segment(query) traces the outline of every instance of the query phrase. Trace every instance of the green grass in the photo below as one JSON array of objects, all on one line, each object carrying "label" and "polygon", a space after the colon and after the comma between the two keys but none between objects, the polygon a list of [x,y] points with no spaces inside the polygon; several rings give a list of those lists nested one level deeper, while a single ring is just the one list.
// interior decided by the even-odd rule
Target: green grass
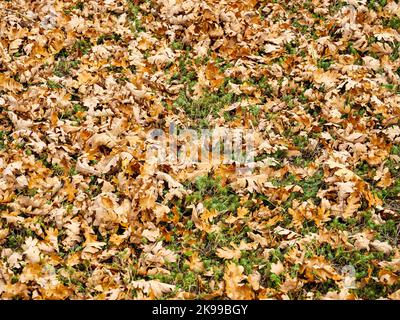
[{"label": "green grass", "polygon": [[139,6],[135,4],[133,0],[127,0],[128,8],[128,15],[130,19],[133,23],[133,31],[136,32],[141,32],[145,31],[145,30],[141,22],[139,15],[140,11],[140,7]]},{"label": "green grass", "polygon": [[4,245],[5,248],[10,248],[14,250],[18,250],[22,248],[21,247],[25,242],[25,238],[27,237],[31,237],[35,238],[36,234],[30,229],[28,229],[19,224],[15,224],[17,225],[10,225],[9,228],[9,234]]},{"label": "green grass", "polygon": [[6,144],[8,139],[7,138],[11,132],[5,131],[0,131],[0,151],[4,149],[6,149]]},{"label": "green grass", "polygon": [[[360,282],[360,281],[368,276],[369,270],[372,267],[372,277],[376,277],[379,269],[373,261],[381,261],[387,259],[382,252],[368,252],[353,250],[347,250],[341,247],[333,248],[328,244],[317,245],[315,249],[315,254],[326,257],[339,271],[342,267],[350,265],[354,267],[356,272],[356,281]],[[386,295],[391,292],[393,292],[400,288],[400,284],[388,286],[375,282],[372,278],[370,281],[363,286],[350,290],[358,297],[364,299],[376,299]]]},{"label": "green grass", "polygon": [[221,109],[235,101],[235,95],[232,93],[222,94],[222,95],[215,93],[205,94],[200,98],[196,100],[191,99],[187,97],[184,91],[181,91],[180,95],[174,103],[174,106],[177,107],[182,108],[186,114],[190,119],[194,121],[197,126],[203,128],[208,127],[208,121],[205,119],[210,115],[216,117]]},{"label": "green grass", "polygon": [[69,56],[69,52],[68,51],[66,48],[61,49],[58,53],[55,54],[55,59],[57,60],[63,58],[65,59],[66,58]]},{"label": "green grass", "polygon": [[317,64],[318,67],[324,69],[324,71],[327,71],[333,63],[333,61],[329,59],[323,58],[324,59],[320,59]]},{"label": "green grass", "polygon": [[83,10],[84,8],[84,2],[77,2],[76,4],[71,6],[67,9],[64,9],[64,13],[68,15],[72,14],[72,11],[77,10]]},{"label": "green grass", "polygon": [[53,163],[52,168],[54,175],[59,176],[65,175],[64,174],[64,169],[58,164],[54,164]]},{"label": "green grass", "polygon": [[186,186],[194,191],[185,197],[183,203],[180,199],[178,202],[179,205],[184,207],[191,204],[196,204],[201,201],[208,210],[214,209],[220,212],[234,212],[239,206],[239,197],[228,187],[222,187],[219,178],[214,178],[207,176],[203,176],[196,179],[194,183],[187,183]]},{"label": "green grass", "polygon": [[273,180],[272,183],[277,186],[281,187],[292,184],[300,186],[303,190],[303,193],[297,192],[291,193],[289,197],[283,206],[285,209],[290,208],[293,200],[295,199],[301,202],[311,199],[315,204],[319,204],[320,200],[317,196],[318,191],[324,186],[323,171],[319,169],[313,176],[301,179],[297,178],[293,174],[289,173],[286,177],[280,180]]},{"label": "green grass", "polygon": [[[190,270],[186,260],[196,252],[204,267],[204,272],[211,272],[213,280],[220,281],[223,279],[225,265],[223,259],[218,257],[215,252],[217,248],[228,246],[232,243],[238,244],[242,241],[252,242],[247,237],[247,233],[251,230],[246,226],[238,230],[235,228],[225,227],[219,232],[212,232],[206,235],[202,241],[188,242],[195,239],[199,236],[198,231],[194,234],[178,243],[173,241],[166,247],[170,250],[177,252],[182,251],[183,253],[177,262],[167,264],[167,268],[172,272],[168,275],[156,275],[149,277],[152,279],[157,279],[163,282],[176,285],[177,287],[193,293],[198,293],[197,278],[198,273]],[[257,266],[264,265],[262,272],[266,272],[269,264],[262,255],[262,249],[248,251],[241,251],[241,259],[235,259],[232,261],[243,266],[245,274],[250,274],[256,270],[261,270]],[[213,291],[208,287],[201,291],[204,293]]]},{"label": "green grass", "polygon": [[111,41],[109,40],[116,42],[120,42],[122,38],[121,35],[120,35],[116,33],[112,33],[110,34],[104,34],[98,37],[97,42],[96,41],[97,45],[105,44],[103,43],[106,41]]},{"label": "green grass", "polygon": [[300,149],[300,150],[305,148],[308,144],[308,136],[303,136],[297,135],[293,137],[293,142],[296,147]]},{"label": "green grass", "polygon": [[72,108],[70,107],[65,110],[58,115],[61,120],[69,120],[73,122],[73,125],[80,125],[86,118],[86,112],[88,108],[78,103],[72,104]]},{"label": "green grass", "polygon": [[399,59],[400,53],[400,41],[394,41],[389,43],[392,49],[392,53],[390,55],[390,59],[393,61],[397,61]]},{"label": "green grass", "polygon": [[342,8],[347,5],[347,3],[343,1],[338,1],[336,0],[329,4],[329,13],[332,15],[336,13]]},{"label": "green grass", "polygon": [[297,47],[300,45],[296,42],[292,41],[293,42],[287,43],[285,45],[285,49],[288,54],[292,55],[297,53]]},{"label": "green grass", "polygon": [[79,66],[80,62],[77,60],[70,61],[60,60],[56,65],[54,69],[54,74],[59,77],[63,77],[71,75],[71,69],[75,69]]},{"label": "green grass", "polygon": [[47,82],[47,86],[51,89],[57,89],[62,88],[62,85],[52,80],[48,80]]},{"label": "green grass", "polygon": [[186,47],[185,46],[181,41],[175,41],[170,44],[172,45],[170,45],[173,50],[182,50]]},{"label": "green grass", "polygon": [[92,46],[92,45],[89,39],[80,39],[82,40],[77,40],[73,46],[73,49],[77,51],[79,55],[86,55],[90,50]]},{"label": "green grass", "polygon": [[35,188],[32,188],[24,187],[22,188],[17,190],[16,194],[30,197],[34,197],[38,192],[39,191]]},{"label": "green grass", "polygon": [[387,0],[367,0],[367,7],[371,10],[377,11],[381,11],[384,6],[386,6],[387,2]]},{"label": "green grass", "polygon": [[383,189],[375,189],[376,194],[378,195],[380,199],[385,200],[398,200],[400,197],[400,179],[395,179],[393,184],[390,186]]},{"label": "green grass", "polygon": [[383,25],[390,28],[397,30],[400,30],[400,18],[396,17],[391,17],[390,19],[386,19],[383,21]]}]

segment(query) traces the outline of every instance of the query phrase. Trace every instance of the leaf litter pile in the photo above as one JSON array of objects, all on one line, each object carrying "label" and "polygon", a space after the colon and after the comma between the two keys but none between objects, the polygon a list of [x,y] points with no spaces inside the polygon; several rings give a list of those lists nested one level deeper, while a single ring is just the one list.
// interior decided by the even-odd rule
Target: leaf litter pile
[{"label": "leaf litter pile", "polygon": [[[163,0],[39,1],[17,0],[0,2],[0,299],[400,299],[400,3],[392,0],[303,1],[211,0]],[[255,140],[255,169],[249,174],[240,174],[232,163],[156,164],[146,158],[147,132],[154,128],[167,132],[171,122],[196,130],[218,127],[254,129]]]}]

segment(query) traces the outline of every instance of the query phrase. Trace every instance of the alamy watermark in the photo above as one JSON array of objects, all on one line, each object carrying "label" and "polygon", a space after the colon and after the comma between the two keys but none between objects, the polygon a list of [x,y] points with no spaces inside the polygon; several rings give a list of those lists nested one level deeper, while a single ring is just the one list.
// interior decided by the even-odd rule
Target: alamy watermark
[{"label": "alamy watermark", "polygon": [[147,160],[153,163],[175,165],[187,165],[203,163],[214,164],[235,164],[238,170],[249,170],[254,162],[255,149],[254,146],[254,131],[250,129],[234,128],[218,127],[211,129],[202,129],[198,130],[181,128],[173,122],[169,126],[167,133],[160,129],[154,129],[148,132],[146,141],[147,143]]},{"label": "alamy watermark", "polygon": [[356,270],[354,266],[352,265],[346,265],[341,268],[340,273],[342,275],[343,279],[343,284],[345,288],[350,289],[355,289],[357,288],[356,283]]}]

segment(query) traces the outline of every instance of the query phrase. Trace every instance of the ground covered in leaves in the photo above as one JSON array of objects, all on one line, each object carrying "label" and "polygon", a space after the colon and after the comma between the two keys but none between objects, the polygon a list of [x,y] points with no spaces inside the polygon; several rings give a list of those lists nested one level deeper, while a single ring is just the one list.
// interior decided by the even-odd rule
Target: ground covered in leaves
[{"label": "ground covered in leaves", "polygon": [[[270,299],[400,299],[400,216],[400,58],[400,4],[395,0],[308,1],[206,0],[102,0],[98,1],[16,0],[0,2],[0,299]],[[247,128],[255,131],[255,167],[251,173],[239,174],[233,163],[157,164],[146,158],[147,131],[155,128],[167,131],[171,122],[197,130],[216,127]]]}]

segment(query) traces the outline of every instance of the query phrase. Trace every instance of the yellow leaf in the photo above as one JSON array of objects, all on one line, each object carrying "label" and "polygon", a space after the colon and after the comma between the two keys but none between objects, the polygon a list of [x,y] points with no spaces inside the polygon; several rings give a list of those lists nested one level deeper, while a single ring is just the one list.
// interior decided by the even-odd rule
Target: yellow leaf
[{"label": "yellow leaf", "polygon": [[204,221],[208,221],[210,222],[221,213],[214,209],[210,210],[205,209],[203,214],[201,215],[201,219]]},{"label": "yellow leaf", "polygon": [[15,92],[19,91],[23,89],[23,85],[11,78],[6,74],[2,73],[0,73],[0,89],[2,90]]},{"label": "yellow leaf", "polygon": [[237,214],[238,218],[244,218],[247,214],[248,216],[249,210],[247,208],[243,207],[239,207],[237,210]]}]

